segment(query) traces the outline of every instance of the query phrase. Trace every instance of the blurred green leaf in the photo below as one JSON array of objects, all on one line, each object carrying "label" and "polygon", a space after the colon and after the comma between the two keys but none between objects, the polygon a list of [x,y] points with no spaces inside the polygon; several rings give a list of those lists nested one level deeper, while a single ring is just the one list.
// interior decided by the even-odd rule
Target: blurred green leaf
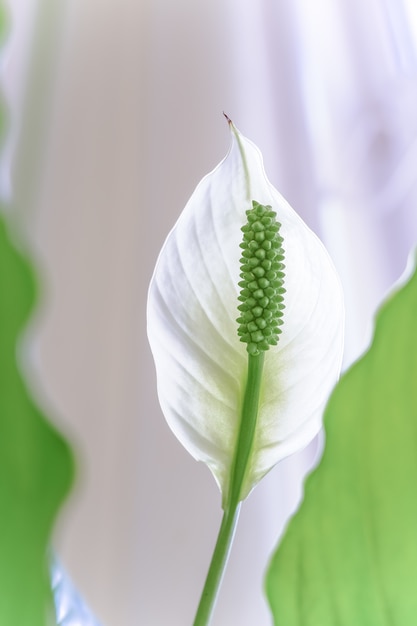
[{"label": "blurred green leaf", "polygon": [[378,314],[373,342],[368,352],[342,377],[331,398],[325,414],[326,446],[321,464],[306,481],[304,502],[291,522],[271,563],[267,578],[267,591],[276,626],[415,626],[417,620],[417,277],[415,272],[409,282],[387,301]]},{"label": "blurred green leaf", "polygon": [[0,0],[0,46],[3,46],[5,40],[9,32],[10,28],[10,10],[5,0]]},{"label": "blurred green leaf", "polygon": [[0,626],[42,626],[51,623],[52,607],[47,552],[52,526],[58,509],[71,484],[73,469],[72,459],[68,446],[47,421],[33,401],[22,379],[17,360],[18,337],[33,305],[35,293],[35,286],[30,265],[12,244],[7,232],[4,220],[0,215]]},{"label": "blurred green leaf", "polygon": [[[4,1],[0,0],[0,53],[4,52],[1,49],[4,45],[6,39],[10,29],[10,24],[9,11],[6,6]],[[4,133],[7,123],[7,117],[6,108],[3,99],[0,98],[0,142],[2,142],[4,137]]]}]

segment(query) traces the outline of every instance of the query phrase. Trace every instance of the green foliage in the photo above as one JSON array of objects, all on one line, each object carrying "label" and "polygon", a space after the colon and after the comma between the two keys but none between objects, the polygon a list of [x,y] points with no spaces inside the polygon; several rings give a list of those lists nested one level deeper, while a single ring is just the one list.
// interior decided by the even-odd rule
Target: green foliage
[{"label": "green foliage", "polygon": [[72,458],[65,442],[50,425],[30,397],[19,370],[17,355],[17,345],[18,337],[32,307],[35,294],[35,285],[29,264],[11,243],[4,221],[0,216],[0,626],[45,626],[51,610],[51,595],[48,569],[47,552],[53,522],[59,507],[70,486],[73,470]]},{"label": "green foliage", "polygon": [[410,281],[387,302],[378,314],[373,342],[368,352],[342,377],[331,398],[325,414],[326,446],[321,464],[306,481],[304,503],[290,523],[282,542],[271,563],[267,579],[267,592],[277,626],[414,626],[417,622],[417,458],[417,272]]},{"label": "green foliage", "polygon": [[9,10],[4,0],[0,0],[0,45],[3,45],[3,43],[9,30],[9,25],[10,21],[9,16]]},{"label": "green foliage", "polygon": [[[3,47],[4,41],[8,35],[9,29],[9,13],[4,1],[0,0],[0,48]],[[7,119],[4,102],[0,97],[0,142],[3,140]]]}]

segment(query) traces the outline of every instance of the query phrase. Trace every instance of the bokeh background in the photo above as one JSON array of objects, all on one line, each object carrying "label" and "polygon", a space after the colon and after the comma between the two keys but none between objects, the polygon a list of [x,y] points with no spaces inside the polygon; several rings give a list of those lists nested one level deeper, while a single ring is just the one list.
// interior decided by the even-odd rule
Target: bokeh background
[{"label": "bokeh background", "polygon": [[[157,402],[153,364],[146,338],[146,292],[159,249],[198,181],[224,157],[229,145],[229,132],[221,112],[226,111],[241,131],[261,148],[269,178],[324,241],[339,271],[346,295],[346,367],[356,358],[369,342],[374,310],[392,283],[399,277],[417,240],[417,17],[414,0],[193,0],[10,0],[10,30],[2,61],[2,84],[8,104],[11,125],[0,170],[0,192],[12,205],[13,217],[36,262],[44,291],[30,330],[28,375],[35,393],[71,441],[78,457],[78,481],[56,527],[55,548],[72,579],[105,626],[183,626],[192,622],[221,517],[220,496],[208,470],[188,456],[167,428]],[[213,625],[268,626],[272,621],[261,589],[268,558],[302,493],[302,478],[317,456],[320,440],[277,467],[252,494],[244,506]]]}]

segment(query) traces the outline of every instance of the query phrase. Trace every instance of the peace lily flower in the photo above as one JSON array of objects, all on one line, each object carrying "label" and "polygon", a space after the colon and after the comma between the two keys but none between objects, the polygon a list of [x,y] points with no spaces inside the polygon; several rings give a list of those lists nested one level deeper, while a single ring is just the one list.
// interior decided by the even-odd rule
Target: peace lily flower
[{"label": "peace lily flower", "polygon": [[[221,554],[216,557],[225,561],[240,502],[276,463],[309,443],[320,430],[323,408],[340,372],[343,341],[343,299],[338,278],[324,246],[267,179],[259,150],[228,119],[233,143],[226,158],[200,182],[168,237],[160,253],[150,285],[148,301],[148,335],[156,366],[159,401],[169,426],[192,456],[208,465],[220,488],[225,515],[216,548]],[[212,607],[202,610],[195,624],[207,624]]]}]

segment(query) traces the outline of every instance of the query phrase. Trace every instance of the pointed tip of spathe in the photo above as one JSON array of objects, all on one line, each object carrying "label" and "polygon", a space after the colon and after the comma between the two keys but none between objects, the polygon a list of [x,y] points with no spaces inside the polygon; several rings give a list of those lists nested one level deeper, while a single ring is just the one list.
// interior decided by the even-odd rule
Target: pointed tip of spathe
[{"label": "pointed tip of spathe", "polygon": [[233,137],[234,136],[239,142],[239,137],[240,135],[239,131],[236,127],[231,118],[223,111],[223,114],[228,124],[228,125]]},{"label": "pointed tip of spathe", "polygon": [[229,125],[229,126],[233,126],[233,122],[232,121],[229,117],[225,112],[224,110],[223,113],[223,114],[227,121]]},{"label": "pointed tip of spathe", "polygon": [[223,111],[223,114],[228,124],[229,128],[233,134],[237,137],[240,134],[234,123],[230,117]]}]

